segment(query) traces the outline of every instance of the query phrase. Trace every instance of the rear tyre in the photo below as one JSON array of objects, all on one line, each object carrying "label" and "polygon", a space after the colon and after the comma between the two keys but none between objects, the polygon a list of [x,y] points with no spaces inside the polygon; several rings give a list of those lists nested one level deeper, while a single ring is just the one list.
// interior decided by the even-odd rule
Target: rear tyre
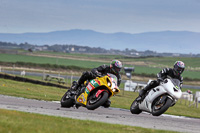
[{"label": "rear tyre", "polygon": [[172,104],[173,101],[169,98],[168,97],[165,99],[166,100],[161,103],[159,102],[162,97],[161,95],[160,97],[158,97],[155,101],[152,106],[152,115],[155,116],[159,116],[165,112]]},{"label": "rear tyre", "polygon": [[140,114],[142,112],[139,108],[139,104],[138,103],[137,98],[136,98],[131,105],[130,110],[132,114]]},{"label": "rear tyre", "polygon": [[74,105],[74,101],[75,100],[71,99],[71,92],[69,89],[63,96],[61,99],[60,104],[61,102],[61,107],[64,107],[69,108],[73,106]]},{"label": "rear tyre", "polygon": [[108,99],[108,95],[109,96],[107,92],[105,91],[100,94],[99,95],[97,98],[87,98],[89,99],[87,103],[86,108],[89,110],[93,110],[104,104]]}]

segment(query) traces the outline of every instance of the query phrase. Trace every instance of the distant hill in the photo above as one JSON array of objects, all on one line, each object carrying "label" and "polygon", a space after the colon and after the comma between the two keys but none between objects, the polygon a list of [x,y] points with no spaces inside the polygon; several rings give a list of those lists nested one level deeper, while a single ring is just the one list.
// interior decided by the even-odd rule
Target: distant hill
[{"label": "distant hill", "polygon": [[118,49],[123,50],[127,48],[130,49],[134,49],[140,51],[150,50],[158,52],[182,53],[193,53],[195,54],[200,53],[200,33],[184,31],[171,31],[153,32],[149,32],[137,34],[121,33],[123,32],[117,33],[103,33],[97,32],[90,30],[83,30],[75,29],[77,30],[59,31],[44,33],[32,33],[14,34],[10,34],[0,33],[0,41],[4,41],[9,42],[22,43],[27,42],[33,44],[40,45],[65,44],[74,44],[83,46],[96,47],[101,47],[107,49]]}]

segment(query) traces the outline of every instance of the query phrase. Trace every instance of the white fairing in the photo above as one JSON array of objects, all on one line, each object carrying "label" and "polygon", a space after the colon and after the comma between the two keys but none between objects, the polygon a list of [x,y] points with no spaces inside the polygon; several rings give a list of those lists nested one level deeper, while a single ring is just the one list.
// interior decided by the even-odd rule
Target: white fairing
[{"label": "white fairing", "polygon": [[[163,94],[168,94],[173,100],[174,101],[178,100],[181,96],[182,95],[182,91],[181,91],[180,87],[176,86],[176,85],[172,79],[168,79],[168,78],[158,86],[152,89],[151,90],[145,98],[141,104],[139,104],[139,108],[144,111],[151,112],[152,110],[152,104],[155,99]],[[180,83],[179,81],[178,85]]]}]

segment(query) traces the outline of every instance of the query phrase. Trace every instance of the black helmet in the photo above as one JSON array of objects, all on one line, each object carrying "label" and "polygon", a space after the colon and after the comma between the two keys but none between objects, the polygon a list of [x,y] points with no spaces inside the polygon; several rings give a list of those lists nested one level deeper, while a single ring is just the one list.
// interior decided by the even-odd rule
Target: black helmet
[{"label": "black helmet", "polygon": [[173,69],[175,73],[175,74],[179,75],[182,74],[185,68],[185,64],[181,61],[176,61],[174,64],[174,68]]},{"label": "black helmet", "polygon": [[112,73],[117,74],[119,73],[122,67],[122,63],[118,60],[112,60],[110,64],[110,66]]}]

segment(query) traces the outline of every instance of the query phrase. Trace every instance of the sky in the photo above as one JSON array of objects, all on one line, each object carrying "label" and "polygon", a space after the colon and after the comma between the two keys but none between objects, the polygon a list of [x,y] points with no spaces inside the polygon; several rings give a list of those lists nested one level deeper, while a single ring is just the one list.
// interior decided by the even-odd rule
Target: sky
[{"label": "sky", "polygon": [[0,33],[16,33],[39,32],[46,32],[66,30],[77,29],[83,29],[92,30],[104,33],[112,33],[119,32],[132,33],[136,33],[153,32],[170,30],[171,31],[185,31],[200,32],[200,0],[0,0]]}]

